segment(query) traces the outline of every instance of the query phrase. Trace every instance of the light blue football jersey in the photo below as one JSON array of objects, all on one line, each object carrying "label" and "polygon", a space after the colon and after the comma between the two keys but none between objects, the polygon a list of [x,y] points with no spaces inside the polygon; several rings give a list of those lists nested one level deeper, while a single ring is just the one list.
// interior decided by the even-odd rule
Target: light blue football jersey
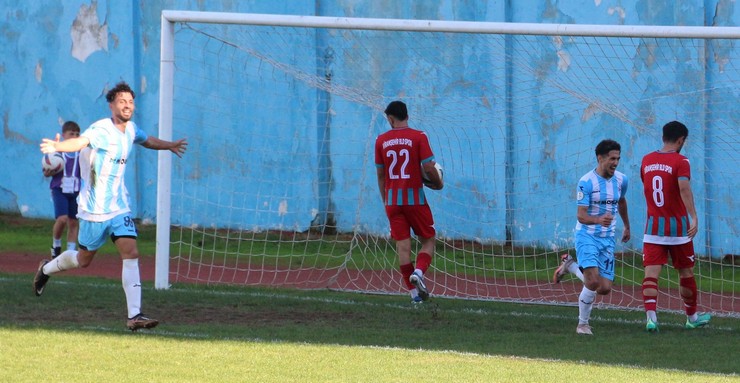
[{"label": "light blue football jersey", "polygon": [[[615,218],[618,214],[618,201],[626,194],[628,186],[628,178],[622,173],[618,171],[609,179],[605,179],[594,170],[592,170],[581,178],[578,183],[577,196],[577,206],[587,206],[588,215],[593,216],[601,216],[607,213],[611,213]],[[575,229],[576,235],[588,234],[599,238],[614,237],[616,226],[616,219],[614,219],[609,227],[604,227],[598,224],[587,225],[577,222]]]},{"label": "light blue football jersey", "polygon": [[131,121],[127,122],[124,133],[117,129],[110,117],[95,122],[80,135],[90,141],[89,145],[80,152],[80,169],[82,181],[82,185],[78,199],[79,212],[78,218],[99,222],[107,220],[119,214],[130,211],[128,194],[124,181],[126,167],[133,145],[143,143],[148,137],[146,133],[137,127],[135,123]]}]

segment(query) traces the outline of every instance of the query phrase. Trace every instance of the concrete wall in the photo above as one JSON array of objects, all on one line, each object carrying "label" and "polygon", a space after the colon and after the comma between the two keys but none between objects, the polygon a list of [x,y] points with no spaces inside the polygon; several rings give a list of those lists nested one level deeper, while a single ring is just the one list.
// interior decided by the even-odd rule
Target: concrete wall
[{"label": "concrete wall", "polygon": [[[42,137],[51,137],[65,120],[76,120],[83,127],[109,114],[103,94],[120,79],[129,82],[137,92],[136,122],[150,134],[158,132],[160,13],[164,9],[359,17],[587,24],[668,25],[736,25],[740,19],[740,11],[731,0],[532,1],[397,0],[271,1],[160,1],[156,2],[47,0],[27,2],[0,0],[3,17],[0,21],[0,114],[3,122],[0,167],[8,171],[0,181],[0,210],[20,213],[30,217],[52,217],[52,206],[48,191],[48,181],[40,175],[38,144]],[[513,116],[510,124],[517,127],[490,143],[491,153],[505,153],[508,143],[515,142],[511,158],[497,157],[494,164],[499,173],[490,176],[498,181],[479,185],[474,178],[458,179],[455,189],[463,199],[479,201],[483,209],[474,204],[443,204],[438,207],[466,220],[452,219],[439,225],[472,227],[460,230],[463,236],[501,241],[513,236],[521,243],[551,238],[559,245],[566,242],[575,220],[570,185],[595,162],[592,157],[573,159],[557,158],[552,149],[570,145],[585,145],[570,151],[590,153],[591,147],[607,133],[624,144],[622,170],[632,176],[632,215],[633,235],[641,231],[644,209],[640,201],[639,157],[659,144],[654,137],[643,142],[637,139],[643,132],[607,115],[582,122],[556,105],[532,104],[531,116]],[[705,228],[716,228],[704,234],[697,246],[707,247],[710,242],[716,252],[738,252],[738,240],[729,235],[738,231],[732,218],[738,212],[727,191],[718,198],[706,191],[703,175],[693,182],[701,215],[708,217]],[[134,211],[139,218],[154,219],[156,209],[156,152],[136,149],[126,178]],[[736,126],[705,137],[705,131],[692,130],[692,142],[703,143],[689,149],[695,169],[720,168],[715,174],[732,174],[728,167],[737,166],[737,161],[704,163],[704,151],[727,153],[725,137],[739,134]],[[334,198],[336,211],[353,211],[338,219],[339,230],[351,230],[359,217],[368,231],[384,234],[386,223],[375,205],[369,203],[356,214],[352,199]],[[714,67],[722,63],[716,56],[709,69],[688,67],[676,74],[675,83],[694,81],[699,77],[711,86],[727,79]],[[547,194],[558,202],[545,212],[528,210],[527,194],[511,194],[512,189],[547,189],[557,187],[558,194]],[[460,76],[473,78],[478,65],[486,65],[485,58],[471,62],[462,45],[459,54],[445,56],[464,72]],[[362,112],[338,114],[332,124],[366,126],[373,114]],[[358,184],[351,174],[334,173],[332,185],[318,186],[352,194],[351,189]],[[669,106],[670,115],[661,115],[658,101],[655,126],[667,118],[697,114],[698,105]],[[372,180],[361,185],[363,198],[370,201],[376,192]],[[567,127],[579,126],[589,140],[573,141]],[[724,103],[720,112],[737,121],[736,110]],[[198,144],[198,151],[222,152],[224,148],[210,147],[205,143]],[[291,116],[315,125],[318,115]],[[315,200],[304,204],[321,204],[326,191],[317,190]],[[432,105],[417,105],[415,112],[434,113]],[[527,180],[518,184],[499,182],[505,171],[512,180]],[[454,167],[472,167],[479,159],[472,157]],[[714,94],[721,101],[737,97],[733,92]],[[433,142],[442,158],[446,155],[443,142]],[[390,86],[383,94],[391,98],[400,92]],[[550,67],[559,65],[542,56],[540,63]],[[202,134],[195,131],[188,134],[192,143]],[[543,95],[553,90],[544,85],[539,90]],[[520,85],[514,84],[508,92],[516,93]],[[371,129],[383,131],[382,121]],[[263,217],[261,224],[269,225],[270,217]],[[341,155],[331,158],[341,166]],[[314,99],[316,108],[321,108],[319,97]],[[440,92],[430,84],[429,93]],[[339,143],[348,137],[332,137]],[[552,116],[569,116],[555,121]],[[449,94],[462,94],[464,88]],[[199,114],[193,119],[208,119]],[[688,52],[689,59],[698,52]],[[505,94],[491,97],[505,99]],[[507,160],[515,165],[506,168]],[[656,95],[663,90],[651,89]]]}]

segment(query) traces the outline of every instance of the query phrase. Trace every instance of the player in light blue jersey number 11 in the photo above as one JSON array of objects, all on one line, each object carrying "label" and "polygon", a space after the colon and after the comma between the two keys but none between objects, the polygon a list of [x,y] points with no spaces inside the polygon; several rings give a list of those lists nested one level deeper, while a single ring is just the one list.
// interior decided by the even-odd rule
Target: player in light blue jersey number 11
[{"label": "player in light blue jersey number 11", "polygon": [[579,180],[576,193],[577,205],[577,221],[575,229],[575,242],[577,262],[568,255],[563,255],[563,262],[555,272],[554,279],[557,284],[566,273],[572,273],[585,283],[579,297],[579,321],[576,332],[583,335],[593,335],[589,323],[592,306],[597,294],[606,295],[610,293],[614,277],[615,259],[614,255],[616,223],[615,217],[618,213],[624,223],[624,228],[621,240],[626,243],[631,238],[627,204],[625,196],[628,186],[628,178],[622,173],[616,170],[621,158],[621,145],[615,141],[606,139],[600,142],[596,147],[595,152],[598,164],[596,168],[586,174]]}]

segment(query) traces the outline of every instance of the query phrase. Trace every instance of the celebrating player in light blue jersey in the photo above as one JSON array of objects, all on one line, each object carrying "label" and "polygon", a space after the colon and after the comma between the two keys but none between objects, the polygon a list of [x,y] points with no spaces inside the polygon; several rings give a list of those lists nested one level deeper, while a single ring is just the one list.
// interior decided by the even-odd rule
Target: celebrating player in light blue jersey
[{"label": "celebrating player in light blue jersey", "polygon": [[137,232],[129,207],[128,194],[124,182],[125,170],[133,144],[138,144],[146,148],[156,150],[169,150],[179,157],[186,151],[187,143],[184,138],[173,142],[149,136],[131,120],[135,107],[134,102],[135,94],[125,82],[120,82],[105,95],[112,116],[93,123],[80,137],[59,141],[59,135],[53,140],[44,138],[40,146],[43,153],[80,151],[80,167],[82,182],[78,203],[79,207],[78,217],[80,222],[78,240],[80,251],[67,250],[51,261],[42,261],[33,281],[35,295],[40,296],[51,274],[70,269],[89,266],[98,250],[105,242],[108,236],[113,241],[122,259],[122,283],[126,298],[128,313],[127,327],[133,331],[143,328],[153,328],[158,324],[158,320],[145,317],[141,311],[141,289],[137,243]]},{"label": "celebrating player in light blue jersey", "polygon": [[615,260],[614,256],[616,223],[614,217],[618,213],[622,219],[624,226],[621,242],[627,242],[630,238],[630,227],[627,204],[625,197],[628,186],[628,178],[622,173],[616,170],[620,160],[621,146],[614,140],[603,140],[596,147],[595,151],[598,163],[597,167],[583,176],[579,181],[576,193],[577,205],[577,223],[575,229],[575,244],[578,264],[568,255],[563,255],[563,263],[555,272],[555,283],[559,282],[566,273],[573,273],[585,283],[579,297],[579,323],[576,330],[577,334],[593,335],[589,324],[590,314],[596,294],[607,295],[611,290],[614,274]]}]

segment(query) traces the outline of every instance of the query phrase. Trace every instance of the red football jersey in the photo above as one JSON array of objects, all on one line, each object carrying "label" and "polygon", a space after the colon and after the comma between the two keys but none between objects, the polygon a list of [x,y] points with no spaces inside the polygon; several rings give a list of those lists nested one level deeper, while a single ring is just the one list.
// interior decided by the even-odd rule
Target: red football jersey
[{"label": "red football jersey", "polygon": [[379,135],[375,144],[375,166],[384,168],[385,174],[385,191],[387,198],[387,205],[422,205],[426,204],[423,187],[421,164],[434,159],[427,135],[423,132],[412,128],[396,128]]},{"label": "red football jersey", "polygon": [[648,243],[677,243],[668,237],[687,237],[687,232],[689,228],[689,221],[686,207],[681,197],[678,182],[679,178],[690,179],[691,175],[689,160],[684,156],[676,152],[665,152],[655,151],[643,157],[640,173],[647,205],[647,218],[644,241]]}]

